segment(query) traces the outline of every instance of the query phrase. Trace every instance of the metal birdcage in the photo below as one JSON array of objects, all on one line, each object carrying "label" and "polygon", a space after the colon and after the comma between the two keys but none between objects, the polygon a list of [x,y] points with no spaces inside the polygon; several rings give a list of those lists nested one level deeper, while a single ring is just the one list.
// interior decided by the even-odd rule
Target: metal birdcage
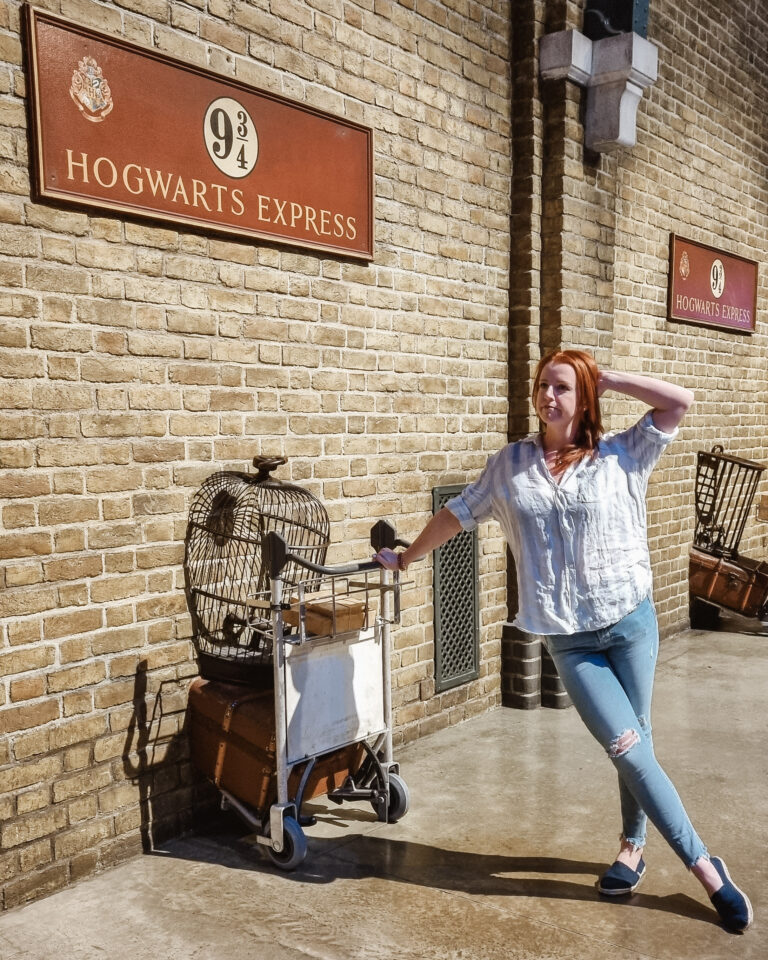
[{"label": "metal birdcage", "polygon": [[[321,502],[306,489],[271,478],[270,473],[286,462],[285,458],[254,458],[257,475],[233,471],[218,472],[205,481],[195,495],[190,508],[185,543],[184,569],[187,600],[192,620],[193,636],[201,675],[208,679],[268,686],[272,681],[272,647],[268,542],[268,534],[274,532],[283,537],[291,553],[310,563],[323,565],[329,544],[330,528],[328,514]],[[306,579],[306,572],[291,560],[280,575],[289,586]]]},{"label": "metal birdcage", "polygon": [[761,474],[765,467],[758,463],[723,454],[723,446],[715,445],[710,452],[699,451],[697,457],[697,469],[695,491],[696,527],[693,546],[720,557],[736,557],[738,549]]}]

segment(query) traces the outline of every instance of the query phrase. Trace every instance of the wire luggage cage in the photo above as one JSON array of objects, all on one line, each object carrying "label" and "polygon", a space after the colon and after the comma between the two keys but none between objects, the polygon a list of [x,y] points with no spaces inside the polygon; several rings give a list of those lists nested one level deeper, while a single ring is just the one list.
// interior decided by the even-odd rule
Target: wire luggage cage
[{"label": "wire luggage cage", "polygon": [[697,455],[697,468],[695,492],[696,527],[694,537],[694,546],[717,556],[729,558],[738,556],[738,549],[764,466],[758,463],[724,454],[722,445],[715,445],[710,452],[699,451]]},{"label": "wire luggage cage", "polygon": [[[275,533],[285,540],[293,556],[311,564],[323,566],[329,545],[330,527],[327,510],[313,494],[298,486],[271,478],[271,473],[287,459],[255,457],[253,462],[257,475],[235,471],[218,472],[207,479],[194,496],[189,511],[184,560],[185,586],[200,674],[207,679],[269,686],[272,682],[272,625],[270,608],[269,533]],[[289,590],[311,591],[320,582],[306,581],[306,569],[291,558],[281,575]]]}]

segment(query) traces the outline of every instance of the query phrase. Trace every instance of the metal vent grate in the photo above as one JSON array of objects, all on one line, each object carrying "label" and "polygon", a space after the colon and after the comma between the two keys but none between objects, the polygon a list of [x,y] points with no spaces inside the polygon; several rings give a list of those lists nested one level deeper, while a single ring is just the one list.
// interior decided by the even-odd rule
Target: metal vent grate
[{"label": "metal vent grate", "polygon": [[[435,551],[434,578],[435,659],[435,690],[440,692],[477,678],[479,673],[479,628],[478,575],[478,539],[476,530],[471,532],[463,531]],[[462,491],[462,484],[433,488],[433,509],[436,514],[449,500]]]}]

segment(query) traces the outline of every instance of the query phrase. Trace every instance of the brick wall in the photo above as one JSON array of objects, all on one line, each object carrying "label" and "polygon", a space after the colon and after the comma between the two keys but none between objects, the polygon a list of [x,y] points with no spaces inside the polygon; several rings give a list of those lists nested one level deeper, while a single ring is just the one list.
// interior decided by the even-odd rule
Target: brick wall
[{"label": "brick wall", "polygon": [[[363,0],[261,0],[254,2],[127,0],[119,5],[73,0],[40,4],[80,22],[370,126],[375,130],[376,256],[370,265],[264,244],[229,242],[204,234],[34,203],[30,191],[19,3],[2,0],[0,7],[0,392],[2,567],[0,655],[0,882],[6,909],[119,860],[188,825],[200,785],[190,771],[184,729],[187,684],[195,672],[181,566],[188,500],[203,479],[222,467],[247,467],[255,453],[290,457],[280,476],[306,485],[327,504],[332,523],[331,563],[369,558],[368,529],[380,516],[395,519],[403,536],[414,536],[429,514],[433,486],[466,480],[506,438],[509,178],[509,10],[497,0],[409,3]],[[458,690],[434,696],[430,563],[414,567],[392,659],[397,744],[498,703],[500,623],[505,617],[504,562],[497,531],[490,530],[481,552],[482,677]]]}]

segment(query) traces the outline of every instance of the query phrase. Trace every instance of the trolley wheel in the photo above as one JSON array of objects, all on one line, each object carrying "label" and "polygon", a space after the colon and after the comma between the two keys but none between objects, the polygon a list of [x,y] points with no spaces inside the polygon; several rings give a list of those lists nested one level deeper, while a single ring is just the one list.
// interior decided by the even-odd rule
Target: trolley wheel
[{"label": "trolley wheel", "polygon": [[283,850],[278,853],[272,847],[268,846],[267,851],[274,864],[282,870],[289,871],[298,867],[306,857],[307,851],[307,839],[298,822],[293,817],[285,817],[283,821]]},{"label": "trolley wheel", "polygon": [[410,794],[406,783],[398,774],[389,773],[389,802],[387,812],[387,823],[394,823],[403,818],[408,811],[410,803]]}]

